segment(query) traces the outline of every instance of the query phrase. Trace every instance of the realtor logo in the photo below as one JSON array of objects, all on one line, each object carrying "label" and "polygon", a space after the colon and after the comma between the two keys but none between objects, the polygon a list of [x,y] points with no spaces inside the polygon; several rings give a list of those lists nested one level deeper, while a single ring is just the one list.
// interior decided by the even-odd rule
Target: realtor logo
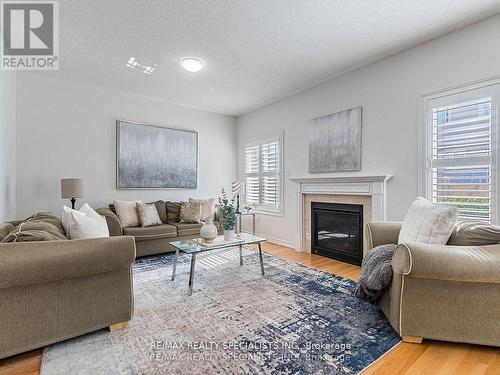
[{"label": "realtor logo", "polygon": [[3,36],[2,51],[0,68],[8,70],[58,70],[58,3],[54,1],[3,1],[1,5],[2,17],[1,15],[2,24],[1,28]]}]

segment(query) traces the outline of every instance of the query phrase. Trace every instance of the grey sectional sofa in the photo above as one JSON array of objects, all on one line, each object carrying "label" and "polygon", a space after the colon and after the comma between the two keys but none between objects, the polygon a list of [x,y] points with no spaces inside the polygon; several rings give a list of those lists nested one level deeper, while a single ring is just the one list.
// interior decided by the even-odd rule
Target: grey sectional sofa
[{"label": "grey sectional sofa", "polygon": [[[169,207],[167,204],[167,216],[161,225],[146,227],[127,227],[123,228],[117,215],[109,207],[96,209],[98,213],[106,218],[108,225],[110,236],[119,236],[128,235],[134,237],[136,246],[136,253],[137,257],[170,252],[176,251],[169,243],[173,241],[193,239],[200,236],[200,230],[203,224],[201,223],[182,223],[178,222],[177,216],[172,214],[168,211]],[[221,226],[217,220],[217,213],[214,212],[215,219],[214,223],[217,227],[220,235],[222,232]]]}]

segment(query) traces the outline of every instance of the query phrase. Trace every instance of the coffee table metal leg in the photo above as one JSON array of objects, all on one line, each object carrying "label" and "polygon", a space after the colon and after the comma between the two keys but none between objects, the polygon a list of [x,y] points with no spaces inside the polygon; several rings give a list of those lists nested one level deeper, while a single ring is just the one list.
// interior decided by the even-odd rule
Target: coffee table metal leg
[{"label": "coffee table metal leg", "polygon": [[259,255],[260,260],[261,274],[264,275],[264,271],[263,258],[261,244],[259,241],[258,245]]},{"label": "coffee table metal leg", "polygon": [[240,243],[239,247],[240,263],[240,265],[243,265],[243,259],[242,250],[242,246]]},{"label": "coffee table metal leg", "polygon": [[175,253],[173,267],[171,280],[173,281],[175,277],[176,272],[176,268],[179,254],[179,248],[178,250],[177,248]]},{"label": "coffee table metal leg", "polygon": [[191,295],[192,293],[193,286],[194,280],[195,265],[196,257],[196,253],[192,254],[189,279],[188,295]]}]

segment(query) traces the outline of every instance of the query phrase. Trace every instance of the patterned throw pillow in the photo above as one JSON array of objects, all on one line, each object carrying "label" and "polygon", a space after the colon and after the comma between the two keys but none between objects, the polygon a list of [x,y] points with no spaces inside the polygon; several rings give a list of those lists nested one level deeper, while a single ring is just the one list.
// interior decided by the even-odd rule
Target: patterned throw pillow
[{"label": "patterned throw pillow", "polygon": [[136,205],[137,209],[137,213],[141,227],[148,227],[163,224],[160,218],[156,207],[154,203],[148,204],[137,203]]},{"label": "patterned throw pillow", "polygon": [[180,223],[199,223],[201,220],[202,206],[200,203],[192,202],[185,202],[181,205],[180,214]]}]

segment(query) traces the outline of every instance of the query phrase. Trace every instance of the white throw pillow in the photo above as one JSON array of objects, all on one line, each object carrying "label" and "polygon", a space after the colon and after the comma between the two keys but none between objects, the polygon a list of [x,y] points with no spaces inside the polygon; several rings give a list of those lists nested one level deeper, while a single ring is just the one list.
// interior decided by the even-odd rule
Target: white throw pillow
[{"label": "white throw pillow", "polygon": [[77,228],[79,239],[97,238],[104,237],[109,237],[109,233],[107,224],[105,218],[101,217],[97,218],[92,215],[87,215],[81,212],[76,211],[72,211],[71,215],[73,219],[75,227]]},{"label": "white throw pillow", "polygon": [[120,220],[122,227],[136,227],[140,225],[139,219],[137,214],[136,205],[138,203],[142,203],[142,200],[132,201],[128,201],[114,200],[114,204],[115,210],[117,215]]},{"label": "white throw pillow", "polygon": [[[109,232],[105,218],[100,215],[86,203],[78,211],[63,205],[62,223],[68,238],[73,239],[104,237],[109,237]],[[84,220],[87,218],[93,220]]]},{"label": "white throw pillow", "polygon": [[201,199],[189,198],[189,202],[192,203],[200,203],[202,207],[201,220],[204,221],[208,218],[214,216],[215,206],[215,198],[203,199]]},{"label": "white throw pillow", "polygon": [[398,243],[412,242],[416,242],[434,244],[446,244],[452,233],[455,225],[457,221],[458,213],[457,209],[446,205],[433,203],[422,197],[418,197],[411,205],[404,219],[399,236]]}]

